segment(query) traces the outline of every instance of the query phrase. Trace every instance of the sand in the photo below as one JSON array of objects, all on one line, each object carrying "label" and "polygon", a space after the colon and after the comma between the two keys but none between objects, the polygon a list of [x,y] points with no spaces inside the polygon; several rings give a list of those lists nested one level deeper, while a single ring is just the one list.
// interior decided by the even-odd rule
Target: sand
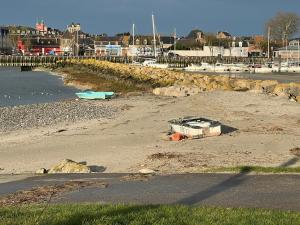
[{"label": "sand", "polygon": [[[300,104],[289,102],[286,98],[276,97],[245,92],[234,92],[217,91],[201,93],[194,96],[178,98],[164,97],[149,95],[134,96],[126,98],[120,98],[104,103],[124,108],[114,119],[93,120],[67,124],[61,123],[54,126],[27,130],[22,130],[1,134],[0,143],[0,174],[32,173],[40,168],[49,168],[64,159],[70,159],[80,162],[84,161],[89,165],[103,166],[106,173],[118,173],[137,172],[143,168],[155,169],[160,173],[172,173],[199,172],[203,168],[245,165],[276,166],[300,166],[300,160],[290,153],[290,149],[300,146]],[[179,142],[171,142],[167,140],[166,135],[169,130],[168,121],[172,119],[186,116],[199,116],[217,120],[227,126],[224,134],[220,136],[196,140],[186,140]],[[176,157],[150,157],[158,153],[176,154]],[[67,131],[61,132],[55,132],[62,129]]]}]

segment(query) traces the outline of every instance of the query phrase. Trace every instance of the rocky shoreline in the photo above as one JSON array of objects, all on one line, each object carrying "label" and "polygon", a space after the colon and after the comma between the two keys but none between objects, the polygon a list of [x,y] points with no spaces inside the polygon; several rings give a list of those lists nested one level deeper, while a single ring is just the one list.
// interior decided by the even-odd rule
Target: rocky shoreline
[{"label": "rocky shoreline", "polygon": [[48,126],[52,126],[59,123],[71,123],[96,119],[105,119],[112,118],[118,113],[118,108],[112,105],[105,102],[91,102],[71,100],[66,100],[68,101],[63,101],[39,104],[27,105],[16,106],[12,107],[0,107],[0,133],[10,132],[12,131],[28,129],[35,128],[39,128]]},{"label": "rocky shoreline", "polygon": [[170,87],[189,88],[197,89],[197,92],[204,92],[220,90],[227,91],[241,91],[245,92],[248,91],[286,97],[291,98],[295,101],[300,102],[300,83],[281,83],[275,80],[261,80],[247,79],[233,78],[226,76],[195,74],[186,73],[182,71],[178,71],[145,67],[138,67],[138,66],[101,61],[91,60],[71,60],[67,62],[67,66],[72,67],[83,68],[86,70],[93,71],[97,74],[109,74],[119,80],[130,80],[130,81],[142,84],[147,84],[154,88]]}]

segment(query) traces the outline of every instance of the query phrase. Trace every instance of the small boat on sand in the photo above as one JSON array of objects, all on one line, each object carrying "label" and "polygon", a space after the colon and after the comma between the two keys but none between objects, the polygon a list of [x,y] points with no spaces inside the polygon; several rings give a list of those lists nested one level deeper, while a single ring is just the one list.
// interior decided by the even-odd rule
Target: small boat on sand
[{"label": "small boat on sand", "polygon": [[172,133],[178,133],[189,138],[193,138],[194,139],[208,137],[217,136],[221,135],[222,131],[221,130],[221,123],[217,121],[210,120],[205,118],[193,117],[187,117],[187,118],[171,120],[169,123],[170,124]]},{"label": "small boat on sand", "polygon": [[98,99],[108,99],[112,98],[115,94],[114,92],[100,92],[90,91],[86,91],[84,92],[74,93],[81,99],[95,100]]}]

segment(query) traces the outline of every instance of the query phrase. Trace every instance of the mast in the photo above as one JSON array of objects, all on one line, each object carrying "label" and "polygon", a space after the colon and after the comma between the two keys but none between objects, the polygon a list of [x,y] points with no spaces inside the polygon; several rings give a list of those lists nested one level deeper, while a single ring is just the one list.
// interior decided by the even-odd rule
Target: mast
[{"label": "mast", "polygon": [[175,27],[174,32],[174,52],[176,49],[176,44],[177,32]]},{"label": "mast", "polygon": [[135,44],[135,24],[133,24],[133,47]]},{"label": "mast", "polygon": [[270,57],[270,25],[268,28],[268,60]]},{"label": "mast", "polygon": [[155,25],[155,21],[153,13],[152,15],[152,21],[153,35],[154,50],[154,57],[156,58],[157,57],[156,46],[156,38]]}]

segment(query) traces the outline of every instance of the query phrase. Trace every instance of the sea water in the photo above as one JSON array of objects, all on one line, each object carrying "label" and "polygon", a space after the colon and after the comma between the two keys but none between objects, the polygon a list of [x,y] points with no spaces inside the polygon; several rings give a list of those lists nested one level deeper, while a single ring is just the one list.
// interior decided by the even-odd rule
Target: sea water
[{"label": "sea water", "polygon": [[78,90],[75,88],[65,86],[61,77],[53,75],[47,72],[37,71],[21,72],[19,67],[0,67],[0,107],[8,106],[12,106],[33,104],[50,102],[76,98],[75,94]]}]

